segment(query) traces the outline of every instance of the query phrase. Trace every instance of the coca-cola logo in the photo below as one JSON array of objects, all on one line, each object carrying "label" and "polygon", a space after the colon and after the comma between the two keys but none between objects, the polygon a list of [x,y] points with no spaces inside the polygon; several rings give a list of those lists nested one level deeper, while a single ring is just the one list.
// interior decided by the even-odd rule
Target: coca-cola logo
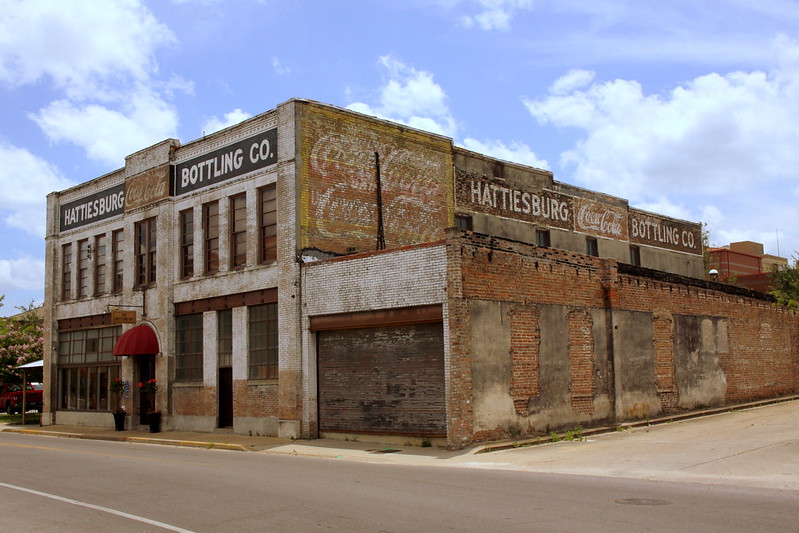
[{"label": "coca-cola logo", "polygon": [[600,209],[596,210],[587,205],[584,205],[579,208],[577,216],[577,224],[580,229],[589,230],[603,234],[618,237],[623,237],[623,215],[613,211]]}]

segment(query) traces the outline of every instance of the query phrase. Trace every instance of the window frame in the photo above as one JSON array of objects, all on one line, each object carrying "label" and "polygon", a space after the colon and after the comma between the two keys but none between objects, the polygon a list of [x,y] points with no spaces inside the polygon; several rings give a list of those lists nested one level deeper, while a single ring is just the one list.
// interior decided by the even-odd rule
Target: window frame
[{"label": "window frame", "polygon": [[259,229],[258,238],[258,254],[259,264],[266,264],[275,262],[277,259],[277,205],[276,184],[272,184],[258,189],[258,225]]},{"label": "window frame", "polygon": [[203,312],[175,316],[175,382],[201,382],[203,378]]},{"label": "window frame", "polygon": [[108,293],[108,244],[107,233],[95,235],[94,244],[94,295],[99,296]]},{"label": "window frame", "polygon": [[542,247],[551,247],[551,234],[549,229],[543,229],[535,228],[535,235],[536,245]]},{"label": "window frame", "polygon": [[61,268],[62,272],[61,281],[61,301],[70,300],[72,297],[72,266],[73,262],[72,247],[72,243],[67,243],[62,245],[62,263]]},{"label": "window frame", "polygon": [[214,201],[203,204],[202,209],[203,237],[204,250],[203,255],[203,272],[205,275],[216,274],[219,270],[219,201]]},{"label": "window frame", "polygon": [[89,276],[90,248],[89,239],[82,239],[77,242],[77,275],[76,298],[79,299],[84,298],[89,296]]},{"label": "window frame", "polygon": [[157,234],[156,217],[152,217],[135,223],[135,287],[146,287],[155,284],[156,280],[157,254],[156,256],[157,244]]},{"label": "window frame", "polygon": [[111,253],[112,269],[111,292],[118,293],[122,291],[124,278],[123,276],[124,270],[124,229],[118,229],[111,232]]},{"label": "window frame", "polygon": [[235,269],[244,268],[247,264],[247,199],[246,192],[230,196],[228,213],[229,221],[229,248],[230,268]]},{"label": "window frame", "polygon": [[595,257],[599,257],[598,239],[594,237],[586,237],[586,255]]},{"label": "window frame", "polygon": [[179,270],[180,278],[185,279],[191,278],[194,274],[194,209],[190,208],[179,212],[180,248],[181,246]]},{"label": "window frame", "polygon": [[248,364],[248,380],[258,380],[277,379],[279,372],[279,334],[277,310],[277,303],[265,303],[248,307]]}]

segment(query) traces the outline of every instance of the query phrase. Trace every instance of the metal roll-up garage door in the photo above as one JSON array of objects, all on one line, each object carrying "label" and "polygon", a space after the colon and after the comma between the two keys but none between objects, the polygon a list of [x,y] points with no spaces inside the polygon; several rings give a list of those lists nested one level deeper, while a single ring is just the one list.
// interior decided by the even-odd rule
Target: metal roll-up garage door
[{"label": "metal roll-up garage door", "polygon": [[320,431],[431,436],[446,436],[446,410],[444,386],[444,348],[442,322],[326,331],[318,331],[319,421]]}]

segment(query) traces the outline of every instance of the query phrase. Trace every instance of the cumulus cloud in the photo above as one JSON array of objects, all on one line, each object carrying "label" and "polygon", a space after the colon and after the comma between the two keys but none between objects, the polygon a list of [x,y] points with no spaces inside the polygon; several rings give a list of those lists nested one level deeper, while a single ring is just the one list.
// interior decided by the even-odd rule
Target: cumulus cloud
[{"label": "cumulus cloud", "polygon": [[[0,259],[0,294],[7,294],[10,292],[19,290],[40,291],[44,285],[45,269],[45,260],[34,258],[28,256],[24,256],[16,259]],[[14,305],[23,305],[31,302],[29,302],[11,303]],[[9,302],[5,301],[3,307],[5,308]]]},{"label": "cumulus cloud", "polygon": [[53,165],[26,150],[0,141],[0,181],[3,185],[0,189],[0,213],[4,213],[4,221],[6,225],[21,229],[33,236],[43,238],[45,234],[45,218],[46,195],[53,191],[65,189],[74,184],[63,177]]},{"label": "cumulus cloud", "polygon": [[206,120],[202,127],[204,135],[210,134],[223,129],[227,127],[238,123],[251,117],[252,115],[238,108],[225,114],[221,120],[215,116]]},{"label": "cumulus cloud", "polygon": [[[776,204],[796,200],[784,193],[795,189],[795,172],[799,160],[799,44],[781,37],[774,42],[777,53],[772,70],[705,74],[660,94],[647,94],[639,81],[621,79],[600,81],[591,72],[572,71],[553,83],[548,96],[525,100],[526,107],[539,123],[574,129],[581,135],[574,146],[561,154],[560,165],[580,185],[628,198],[632,203],[684,218],[712,215],[719,218],[709,207],[723,201],[727,221],[738,219],[752,225],[752,234],[774,217]],[[798,227],[797,210],[792,206],[784,211],[789,218],[770,221],[773,226]],[[697,207],[691,210],[685,208],[689,196]]]},{"label": "cumulus cloud", "polygon": [[137,0],[94,0],[90,2],[64,2],[60,0],[38,0],[34,2],[18,0],[6,0],[0,13],[0,80],[13,86],[29,85],[47,77],[55,87],[66,92],[70,98],[98,97],[108,90],[108,84],[120,78],[138,80],[147,79],[156,69],[154,53],[158,47],[174,42],[174,36],[168,28],[157,21],[147,8]]},{"label": "cumulus cloud", "polygon": [[461,16],[459,20],[460,24],[466,28],[471,28],[475,27],[487,31],[497,30],[502,31],[507,31],[511,29],[511,22],[517,11],[532,8],[532,0],[477,0],[476,3],[479,11],[477,13]]},{"label": "cumulus cloud", "polygon": [[499,140],[481,141],[471,138],[466,138],[461,144],[467,149],[497,158],[543,169],[549,169],[551,165],[544,159],[540,159],[532,149],[524,143],[518,142],[513,142],[508,145]]},{"label": "cumulus cloud", "polygon": [[386,70],[388,78],[386,83],[380,88],[377,105],[372,105],[362,102],[356,102],[346,106],[352,110],[405,124],[412,127],[451,137],[457,133],[457,124],[447,105],[445,91],[434,81],[432,73],[415,69],[390,56],[382,56],[378,62]]},{"label": "cumulus cloud", "polygon": [[124,157],[131,153],[175,135],[175,130],[178,120],[175,108],[167,103],[156,93],[142,85],[137,91],[129,95],[129,99],[121,104],[118,110],[95,104],[76,104],[67,100],[59,100],[30,116],[53,142],[67,141],[82,147],[90,158],[117,167],[124,166]]}]

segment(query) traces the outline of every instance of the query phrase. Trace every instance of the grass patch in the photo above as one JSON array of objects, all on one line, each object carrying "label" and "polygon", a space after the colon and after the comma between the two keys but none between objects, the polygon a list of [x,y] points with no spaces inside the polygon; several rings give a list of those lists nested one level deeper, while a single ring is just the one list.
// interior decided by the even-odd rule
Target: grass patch
[{"label": "grass patch", "polygon": [[[0,423],[3,423],[11,425],[22,425],[22,414],[15,414],[11,415],[5,414],[0,414]],[[39,425],[41,417],[40,413],[25,413],[25,425]]]}]

